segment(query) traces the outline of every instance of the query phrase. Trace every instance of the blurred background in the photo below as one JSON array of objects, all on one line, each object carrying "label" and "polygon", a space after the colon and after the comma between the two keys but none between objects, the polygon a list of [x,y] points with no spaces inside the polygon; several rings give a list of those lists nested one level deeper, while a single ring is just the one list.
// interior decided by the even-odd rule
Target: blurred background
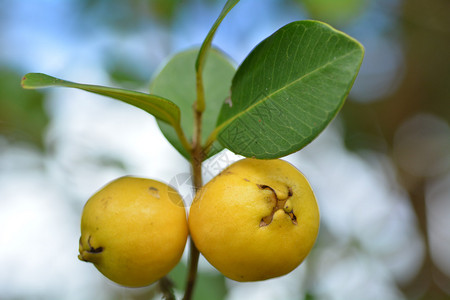
[{"label": "blurred background", "polygon": [[[287,276],[258,283],[237,283],[224,278],[202,258],[195,299],[370,299],[379,300],[428,299],[433,300],[450,299],[450,0],[242,0],[225,19],[212,43],[227,53],[237,66],[259,42],[282,26],[292,21],[306,19],[322,20],[358,39],[366,48],[366,55],[353,89],[339,116],[316,140],[302,150],[285,158],[302,171],[309,179],[316,193],[322,216],[320,233],[313,252],[302,265]],[[20,77],[29,72],[41,72],[72,81],[127,88],[146,92],[152,77],[170,56],[181,50],[199,46],[226,0],[40,0],[0,0],[0,299],[158,299],[158,285],[135,290],[119,287],[101,276],[93,266],[77,260],[80,216],[85,200],[108,181],[124,175],[144,176],[173,184],[190,201],[189,165],[163,138],[154,119],[141,110],[107,98],[69,89],[21,90]],[[240,157],[224,151],[204,163],[206,180]],[[177,295],[183,295],[187,255],[170,275],[176,285]]]}]

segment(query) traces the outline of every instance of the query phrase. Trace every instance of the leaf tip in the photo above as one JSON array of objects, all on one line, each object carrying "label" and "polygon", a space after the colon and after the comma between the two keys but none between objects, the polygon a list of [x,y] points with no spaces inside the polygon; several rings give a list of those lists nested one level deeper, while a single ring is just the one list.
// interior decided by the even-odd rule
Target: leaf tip
[{"label": "leaf tip", "polygon": [[21,80],[20,83],[22,87],[22,88],[26,89],[30,89],[33,88],[28,85],[28,78],[30,74],[31,74],[33,73],[29,73],[25,75],[24,75]]},{"label": "leaf tip", "polygon": [[47,87],[52,85],[55,78],[45,74],[41,73],[29,73],[25,75],[24,75],[21,80],[21,86],[25,89],[35,89]]}]

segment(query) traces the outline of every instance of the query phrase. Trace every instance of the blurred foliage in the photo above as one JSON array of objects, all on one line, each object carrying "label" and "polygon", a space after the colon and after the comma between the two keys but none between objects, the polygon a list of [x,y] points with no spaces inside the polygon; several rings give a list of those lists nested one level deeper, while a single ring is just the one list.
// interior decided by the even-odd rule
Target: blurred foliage
[{"label": "blurred foliage", "polygon": [[307,293],[304,298],[304,300],[315,300],[316,298],[314,295]]},{"label": "blurred foliage", "polygon": [[402,21],[401,25],[403,30],[404,67],[406,71],[400,85],[395,92],[378,101],[367,103],[361,103],[349,100],[344,107],[343,114],[346,126],[346,142],[351,149],[356,150],[364,148],[388,151],[388,147],[392,147],[397,129],[410,118],[420,113],[430,113],[450,123],[450,90],[449,86],[450,76],[450,60],[448,59],[450,51],[450,20],[445,12],[450,11],[450,2],[445,0],[436,0],[430,5],[418,0],[404,1],[403,8],[403,15],[396,16]]},{"label": "blurred foliage", "polygon": [[149,82],[148,74],[148,70],[143,70],[142,65],[139,64],[139,62],[131,57],[127,57],[119,56],[116,52],[110,51],[112,52],[107,54],[104,60],[106,70],[111,80],[123,86],[130,86],[130,88],[134,88],[142,86]]},{"label": "blurred foliage", "polygon": [[[128,1],[113,0],[109,1],[101,0],[100,1],[94,0],[81,0],[78,6],[79,10],[80,18],[87,19],[107,28],[121,32],[133,30],[144,22],[152,13],[152,4],[155,1],[140,1],[136,0]],[[170,16],[169,14],[173,9],[169,7],[168,15],[165,16]],[[174,1],[166,1],[170,3]]]},{"label": "blurred foliage", "polygon": [[[217,272],[202,272],[200,269],[197,276],[193,299],[200,300],[208,300],[212,299],[217,300],[221,300],[226,298],[227,290],[225,283],[225,279],[222,275]],[[183,291],[185,286],[185,280],[188,272],[187,265],[182,261],[170,272],[169,276],[173,281],[177,290]]]},{"label": "blurred foliage", "polygon": [[21,88],[20,84],[21,74],[9,68],[0,68],[0,135],[4,136],[10,141],[16,143],[26,143],[35,147],[40,150],[44,150],[44,136],[47,125],[49,121],[49,117],[44,107],[44,99],[43,94],[35,91],[26,91]]},{"label": "blurred foliage", "polygon": [[89,16],[99,21],[99,23],[115,29],[119,31],[129,30],[138,25],[149,20],[154,20],[165,26],[169,25],[174,19],[181,7],[189,3],[198,2],[200,4],[217,3],[216,0],[187,1],[177,0],[131,0],[127,1],[117,0],[79,0],[80,13],[84,16]]},{"label": "blurred foliage", "polygon": [[[356,151],[364,149],[374,150],[387,154],[395,164],[400,181],[408,193],[414,211],[426,246],[425,255],[420,271],[406,284],[400,285],[408,299],[449,299],[450,277],[441,270],[438,262],[432,259],[430,240],[430,233],[427,208],[426,186],[433,178],[426,175],[431,171],[411,173],[411,169],[425,165],[429,167],[432,161],[434,166],[448,165],[450,158],[450,151],[446,150],[450,141],[450,136],[447,129],[450,122],[450,19],[448,15],[450,8],[450,1],[440,0],[426,2],[418,0],[403,1],[401,14],[396,16],[402,29],[402,43],[405,71],[400,84],[396,90],[386,97],[375,102],[363,103],[348,101],[342,112],[346,134],[345,139],[347,146]],[[406,131],[414,131],[414,135],[408,135],[409,146],[399,149],[397,141],[405,130],[403,126],[410,126],[418,117],[421,121],[419,125]],[[434,126],[443,123],[448,125]],[[438,137],[439,141],[432,137]]]},{"label": "blurred foliage", "polygon": [[367,0],[294,0],[297,2],[304,5],[304,7],[308,13],[311,18],[317,20],[324,21],[334,26],[339,26],[346,25],[353,21],[355,18],[359,17],[364,10],[367,6]]}]

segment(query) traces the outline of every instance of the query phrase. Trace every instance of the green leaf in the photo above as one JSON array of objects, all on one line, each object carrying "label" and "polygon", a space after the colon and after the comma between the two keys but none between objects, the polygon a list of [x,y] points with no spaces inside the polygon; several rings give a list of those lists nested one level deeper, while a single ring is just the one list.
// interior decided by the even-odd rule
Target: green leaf
[{"label": "green leaf", "polygon": [[196,63],[195,67],[197,72],[200,72],[203,68],[204,63],[206,58],[206,54],[209,49],[211,46],[213,38],[219,26],[225,17],[228,13],[239,1],[240,0],[228,0],[222,10],[219,16],[208,33],[204,41],[203,42],[197,57]]},{"label": "green leaf", "polygon": [[168,100],[158,96],[127,90],[94,85],[82,84],[72,82],[63,80],[41,73],[29,73],[23,77],[22,82],[21,82],[24,89],[36,89],[50,87],[64,87],[75,88],[106,96],[125,102],[141,109],[153,115],[158,119],[167,123],[175,127],[177,127],[180,121],[180,110],[175,104]]},{"label": "green leaf", "polygon": [[202,44],[197,57],[195,65],[196,71],[196,78],[197,92],[201,95],[197,95],[197,99],[199,103],[197,103],[197,109],[202,112],[205,108],[204,98],[203,73],[204,66],[208,52],[211,47],[212,41],[215,34],[219,26],[225,17],[228,13],[240,0],[228,0],[222,10],[215,22],[211,28]]},{"label": "green leaf", "polygon": [[317,21],[299,21],[288,24],[263,41],[251,52],[238,69],[233,79],[231,101],[223,103],[216,129],[210,139],[214,140],[215,136],[227,148],[240,155],[264,159],[277,158],[296,152],[312,141],[334,118],[342,106],[352,86],[361,65],[364,52],[363,48],[357,41],[325,24]]},{"label": "green leaf", "polygon": [[[192,140],[194,128],[194,114],[193,105],[196,99],[196,81],[195,63],[199,49],[192,49],[177,54],[170,60],[153,80],[150,88],[152,93],[170,99],[179,106],[182,112],[181,122],[181,126],[186,135],[188,140]],[[202,142],[204,143],[215,127],[220,108],[225,99],[229,97],[232,78],[235,72],[235,69],[226,56],[218,51],[213,49],[208,57],[203,71],[204,77],[206,108],[203,114],[202,123]],[[164,135],[175,148],[184,156],[189,159],[189,154],[182,146],[177,138],[174,129],[161,122],[157,122]],[[221,145],[217,144],[207,155],[208,158],[224,148]]]}]

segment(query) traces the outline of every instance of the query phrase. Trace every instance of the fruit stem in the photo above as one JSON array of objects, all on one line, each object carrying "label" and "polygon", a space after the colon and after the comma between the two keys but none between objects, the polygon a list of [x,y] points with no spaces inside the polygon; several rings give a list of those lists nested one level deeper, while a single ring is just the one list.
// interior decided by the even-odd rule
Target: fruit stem
[{"label": "fruit stem", "polygon": [[188,300],[192,299],[193,292],[196,280],[198,264],[199,256],[199,252],[192,240],[191,238],[190,241],[190,248],[189,267],[189,271],[186,284],[185,293],[183,299],[184,300]]},{"label": "fruit stem", "polygon": [[[197,110],[194,107],[195,119],[194,130],[193,143],[191,155],[192,177],[195,194],[203,185],[202,174],[202,162],[204,158],[205,152],[201,145],[201,130],[202,112]],[[184,295],[183,300],[188,300],[192,299],[195,284],[197,275],[199,255],[200,254],[193,241],[190,237],[190,248],[189,267],[185,291]]]},{"label": "fruit stem", "polygon": [[176,300],[176,298],[173,291],[173,283],[169,278],[165,276],[159,280],[159,287],[163,295],[163,299],[168,300]]}]

